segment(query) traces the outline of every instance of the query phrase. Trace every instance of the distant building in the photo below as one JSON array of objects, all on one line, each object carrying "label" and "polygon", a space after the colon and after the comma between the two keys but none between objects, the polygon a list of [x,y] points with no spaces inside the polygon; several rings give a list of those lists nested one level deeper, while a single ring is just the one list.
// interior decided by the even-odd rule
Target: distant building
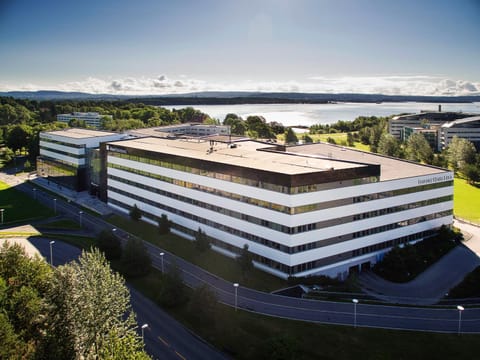
[{"label": "distant building", "polygon": [[472,142],[475,146],[478,152],[480,149],[480,116],[474,116],[457,120],[444,124],[439,128],[439,149],[443,149],[447,147],[455,136],[466,139]]},{"label": "distant building", "polygon": [[82,191],[90,188],[91,182],[98,181],[99,177],[101,164],[94,159],[99,159],[98,149],[101,142],[112,141],[122,139],[125,135],[116,133],[77,128],[73,128],[64,130],[40,133],[39,152],[40,154],[37,159],[37,175],[48,178],[48,180],[77,191]]},{"label": "distant building", "polygon": [[90,127],[97,128],[101,127],[101,119],[105,117],[112,118],[112,115],[101,115],[96,112],[75,112],[67,114],[57,114],[57,121],[66,123],[68,124],[71,120],[76,119],[81,121],[85,121],[85,124]]},{"label": "distant building", "polygon": [[[479,114],[456,112],[422,112],[415,114],[402,115],[393,117],[389,120],[389,133],[401,141],[407,141],[409,136],[413,133],[422,133],[430,144],[434,149],[440,151],[446,147],[453,137],[452,133],[473,142],[478,142],[478,120]],[[452,126],[457,130],[448,130]],[[469,118],[473,119],[467,121]]]},{"label": "distant building", "polygon": [[213,125],[194,123],[186,123],[182,124],[177,124],[164,126],[145,128],[130,130],[128,133],[136,137],[144,137],[148,136],[161,137],[180,137],[184,136],[191,137],[202,137],[216,135],[229,135],[230,127],[222,125]]}]

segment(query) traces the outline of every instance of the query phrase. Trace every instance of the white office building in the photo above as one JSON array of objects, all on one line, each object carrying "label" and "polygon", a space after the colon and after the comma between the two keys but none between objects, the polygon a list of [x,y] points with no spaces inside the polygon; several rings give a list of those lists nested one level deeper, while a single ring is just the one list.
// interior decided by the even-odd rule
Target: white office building
[{"label": "white office building", "polygon": [[78,128],[72,128],[64,130],[39,133],[39,156],[37,159],[37,174],[59,184],[78,191],[85,190],[88,186],[88,180],[91,176],[93,169],[86,169],[95,165],[89,161],[90,150],[97,150],[102,142],[112,141],[122,139],[125,135],[116,133]]},{"label": "white office building", "polygon": [[66,123],[68,124],[71,120],[76,119],[76,120],[85,121],[85,124],[90,127],[99,128],[101,125],[101,121],[103,117],[113,118],[111,115],[102,115],[96,112],[74,112],[66,114],[57,114],[57,121]]},{"label": "white office building", "polygon": [[195,139],[186,140],[146,137],[102,144],[106,153],[107,199],[110,206],[126,213],[135,205],[143,212],[143,220],[156,224],[163,213],[174,223],[174,231],[192,240],[199,227],[212,239],[214,249],[228,256],[236,256],[246,243],[254,256],[255,266],[280,277],[321,274],[343,278],[350,272],[370,267],[395,245],[418,241],[432,235],[440,226],[452,224],[453,192],[453,173],[446,170],[322,143],[287,147],[251,141],[229,142]]}]

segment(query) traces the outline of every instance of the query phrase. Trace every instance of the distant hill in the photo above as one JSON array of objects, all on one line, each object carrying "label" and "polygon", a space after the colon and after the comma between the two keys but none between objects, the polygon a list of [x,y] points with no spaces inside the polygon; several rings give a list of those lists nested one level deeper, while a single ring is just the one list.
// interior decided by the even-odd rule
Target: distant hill
[{"label": "distant hill", "polygon": [[421,96],[343,93],[335,94],[318,93],[272,92],[225,92],[215,91],[180,94],[136,96],[128,95],[94,94],[79,92],[68,92],[43,90],[34,92],[22,91],[0,92],[0,96],[12,97],[21,99],[42,100],[106,100],[110,101],[125,100],[153,105],[172,105],[245,104],[292,103],[323,103],[346,102],[366,102],[370,103],[389,102],[421,102],[444,103],[461,103],[480,102],[480,96]]}]

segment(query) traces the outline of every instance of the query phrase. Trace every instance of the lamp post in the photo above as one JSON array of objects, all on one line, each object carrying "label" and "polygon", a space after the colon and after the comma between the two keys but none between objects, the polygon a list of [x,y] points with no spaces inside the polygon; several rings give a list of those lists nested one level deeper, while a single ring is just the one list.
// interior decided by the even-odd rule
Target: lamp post
[{"label": "lamp post", "polygon": [[161,261],[161,269],[163,275],[164,273],[164,257],[165,253],[163,252],[160,253]]},{"label": "lamp post", "polygon": [[52,267],[53,265],[53,254],[52,245],[56,242],[54,241],[50,241],[50,263]]},{"label": "lamp post", "polygon": [[36,197],[36,190],[38,189],[34,188],[33,189],[34,200],[38,199]]},{"label": "lamp post", "polygon": [[83,211],[79,211],[79,223],[81,229],[82,226],[82,217]]},{"label": "lamp post", "polygon": [[461,326],[462,312],[465,310],[463,306],[459,305],[458,304],[457,308],[459,316],[458,327],[458,335],[460,335],[461,331]]},{"label": "lamp post", "polygon": [[55,216],[57,213],[57,208],[56,204],[57,200],[56,198],[53,199],[54,205],[54,210]]},{"label": "lamp post", "polygon": [[6,210],[2,208],[1,210],[0,208],[1,220],[1,224],[5,223],[4,222],[4,210]]},{"label": "lamp post", "polygon": [[352,299],[352,301],[354,305],[354,328],[358,327],[357,326],[357,313],[356,308],[359,301],[357,300],[359,299]]},{"label": "lamp post", "polygon": [[144,343],[144,329],[148,327],[148,324],[146,323],[142,325],[141,328],[142,343]]},{"label": "lamp post", "polygon": [[235,283],[233,284],[235,293],[234,300],[234,306],[236,312],[237,310],[237,306],[238,290],[239,284],[237,283]]}]

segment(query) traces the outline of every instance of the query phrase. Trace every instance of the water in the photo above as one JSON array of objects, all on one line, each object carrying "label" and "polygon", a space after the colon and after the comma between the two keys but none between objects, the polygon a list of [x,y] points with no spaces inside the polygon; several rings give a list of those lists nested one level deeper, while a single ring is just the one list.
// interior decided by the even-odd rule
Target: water
[{"label": "water", "polygon": [[[433,111],[438,111],[438,104],[432,103],[407,102],[395,103],[390,103],[386,102],[381,104],[371,103],[347,103],[325,104],[254,104],[232,105],[204,105],[192,106],[197,109],[221,121],[223,121],[227,113],[234,113],[245,119],[251,115],[259,115],[264,117],[268,123],[274,121],[282,123],[285,126],[310,126],[316,124],[329,124],[341,120],[352,121],[359,116],[388,116],[403,113],[416,113],[422,110]],[[442,111],[458,111],[480,113],[480,102],[475,103],[456,103],[442,104]],[[180,109],[188,106],[165,106],[169,109]]]}]

